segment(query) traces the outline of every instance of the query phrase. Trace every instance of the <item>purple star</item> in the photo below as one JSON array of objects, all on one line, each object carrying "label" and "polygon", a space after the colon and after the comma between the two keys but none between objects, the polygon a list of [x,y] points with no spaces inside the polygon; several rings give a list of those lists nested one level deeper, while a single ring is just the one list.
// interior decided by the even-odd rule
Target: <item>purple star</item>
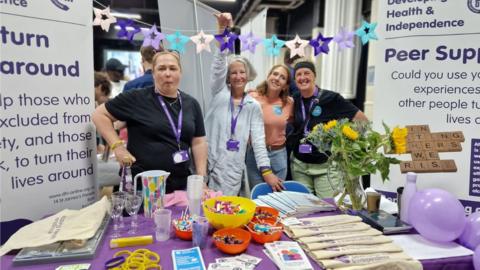
[{"label": "purple star", "polygon": [[256,46],[261,42],[261,39],[257,37],[251,32],[247,35],[241,35],[238,37],[241,41],[241,51],[249,50],[252,54],[255,53]]},{"label": "purple star", "polygon": [[153,47],[158,50],[160,47],[160,41],[164,39],[164,34],[160,32],[157,31],[157,28],[155,23],[149,30],[142,29],[142,34],[143,34],[145,38],[143,42],[142,47],[152,46]]},{"label": "purple star", "polygon": [[215,39],[219,42],[220,46],[220,49],[222,52],[228,48],[232,54],[234,51],[234,43],[238,36],[235,34],[231,32],[226,28],[222,34],[219,34],[215,35]]},{"label": "purple star", "polygon": [[[141,31],[138,25],[135,24],[133,20],[129,19],[125,20],[119,20],[117,23],[117,25],[119,25],[121,29],[118,31],[117,36],[118,38],[122,38],[124,37],[130,41],[132,41],[135,34],[139,33]],[[127,27],[130,27],[134,29],[132,31],[128,31]]]},{"label": "purple star", "polygon": [[316,56],[321,53],[323,53],[328,54],[329,50],[329,48],[328,46],[330,42],[333,38],[323,37],[324,36],[320,33],[319,33],[316,39],[313,39],[309,41],[309,43],[314,49],[314,55]]},{"label": "purple star", "polygon": [[347,31],[346,30],[343,26],[340,31],[333,39],[338,45],[340,50],[341,51],[347,48],[353,48],[354,46],[353,40],[355,33],[356,32],[350,31],[351,32]]}]

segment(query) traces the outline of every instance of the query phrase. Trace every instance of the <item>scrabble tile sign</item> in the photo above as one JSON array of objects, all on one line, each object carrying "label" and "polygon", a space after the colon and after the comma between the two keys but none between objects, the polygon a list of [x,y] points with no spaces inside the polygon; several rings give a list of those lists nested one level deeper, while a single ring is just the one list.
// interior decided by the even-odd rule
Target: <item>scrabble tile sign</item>
[{"label": "scrabble tile sign", "polygon": [[445,132],[430,132],[430,129],[428,125],[410,125],[405,127],[408,129],[407,144],[407,153],[411,154],[412,160],[410,161],[402,161],[400,164],[401,173],[413,172],[420,173],[451,172],[456,172],[457,168],[454,159],[444,160],[440,159],[439,153],[444,152],[461,152],[462,148],[461,143],[465,141],[464,135],[461,131]]}]

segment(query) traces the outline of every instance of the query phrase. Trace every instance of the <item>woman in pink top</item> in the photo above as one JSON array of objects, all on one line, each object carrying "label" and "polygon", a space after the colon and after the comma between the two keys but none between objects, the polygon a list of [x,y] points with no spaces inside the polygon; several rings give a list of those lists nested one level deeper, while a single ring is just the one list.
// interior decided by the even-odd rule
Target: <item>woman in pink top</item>
[{"label": "woman in pink top", "polygon": [[[265,128],[266,145],[273,173],[281,180],[285,180],[287,172],[287,152],[285,147],[286,139],[286,127],[287,123],[293,116],[293,99],[288,95],[288,91],[291,78],[289,70],[287,66],[280,64],[272,67],[268,75],[266,80],[259,85],[256,90],[250,93],[261,105],[262,109]],[[257,167],[253,151],[250,146],[247,151],[246,160],[247,170],[250,187],[252,189],[255,185],[263,182],[262,174]],[[281,182],[268,183],[274,191],[280,191],[284,188]]]}]

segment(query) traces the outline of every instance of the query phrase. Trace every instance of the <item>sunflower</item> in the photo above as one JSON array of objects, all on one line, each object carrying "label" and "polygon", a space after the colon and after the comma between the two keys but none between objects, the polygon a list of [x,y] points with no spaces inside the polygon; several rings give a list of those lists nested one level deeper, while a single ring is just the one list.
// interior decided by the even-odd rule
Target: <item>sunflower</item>
[{"label": "sunflower", "polygon": [[328,122],[324,125],[323,124],[323,128],[324,132],[328,132],[329,130],[337,125],[337,120],[331,120]]},{"label": "sunflower", "polygon": [[344,125],[342,129],[342,133],[348,138],[352,140],[356,140],[359,136],[359,133],[352,129],[349,125]]},{"label": "sunflower", "polygon": [[394,150],[396,154],[402,154],[406,152],[406,138],[408,134],[408,129],[406,128],[401,128],[395,127],[392,132],[391,136],[394,146]]}]

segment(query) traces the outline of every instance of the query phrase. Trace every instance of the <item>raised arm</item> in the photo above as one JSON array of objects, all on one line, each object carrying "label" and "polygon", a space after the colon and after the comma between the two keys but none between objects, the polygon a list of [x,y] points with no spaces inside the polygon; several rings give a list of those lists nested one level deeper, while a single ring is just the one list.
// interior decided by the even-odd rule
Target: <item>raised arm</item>
[{"label": "raised arm", "polygon": [[[218,47],[215,51],[214,56],[213,63],[212,61],[211,84],[212,96],[216,95],[219,92],[224,88],[226,84],[227,72],[227,61],[228,51],[223,52],[222,53]],[[218,33],[223,33],[225,28],[233,26],[233,21],[232,17],[230,13],[221,13],[217,14],[214,14],[217,20]]]}]

